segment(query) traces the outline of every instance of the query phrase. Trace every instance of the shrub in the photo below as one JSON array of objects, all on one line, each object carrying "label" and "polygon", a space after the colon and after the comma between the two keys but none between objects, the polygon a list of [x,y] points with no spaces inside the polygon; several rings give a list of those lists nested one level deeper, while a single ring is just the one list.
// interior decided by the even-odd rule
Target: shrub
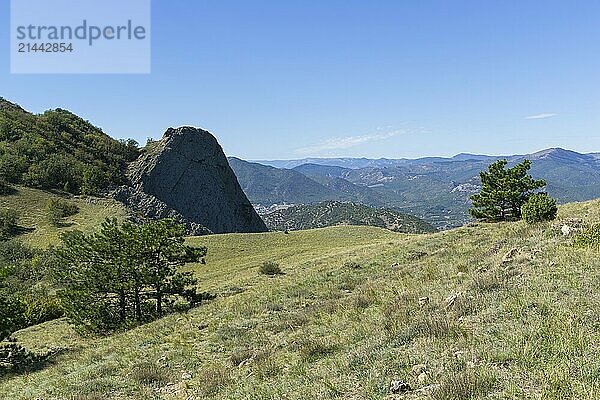
[{"label": "shrub", "polygon": [[156,385],[160,386],[166,384],[170,379],[170,375],[167,370],[162,368],[158,365],[147,362],[145,362],[135,366],[132,371],[130,377],[141,384],[153,386],[151,385]]},{"label": "shrub", "polygon": [[0,342],[0,375],[11,373],[17,373],[27,371],[32,371],[41,368],[50,355],[50,354],[41,355],[30,351],[21,345],[13,341]]},{"label": "shrub", "polygon": [[350,269],[360,269],[361,267],[359,263],[352,261],[347,261],[343,263],[343,268]]},{"label": "shrub", "polygon": [[523,219],[529,224],[546,221],[550,221],[555,219],[558,211],[556,201],[546,193],[538,193],[530,196],[526,203],[522,207],[521,211]]},{"label": "shrub", "polygon": [[496,377],[486,371],[475,370],[471,369],[463,369],[461,370],[448,371],[431,395],[432,400],[452,400],[467,399],[482,398],[495,388]]},{"label": "shrub", "polygon": [[276,263],[272,261],[266,261],[261,265],[260,269],[260,273],[266,275],[272,276],[282,274],[282,270],[280,268],[279,264]]},{"label": "shrub", "polygon": [[15,191],[6,181],[5,179],[0,176],[0,195],[9,195],[14,193]]},{"label": "shrub", "polygon": [[20,329],[26,326],[26,319],[25,315],[26,309],[24,304],[18,299],[11,297],[0,295],[0,340],[3,340],[15,331]]},{"label": "shrub", "polygon": [[63,316],[63,311],[58,299],[47,296],[41,296],[32,296],[24,301],[26,307],[25,316],[29,325],[36,325],[41,323],[59,318]]},{"label": "shrub", "polygon": [[66,200],[58,198],[53,198],[47,201],[45,208],[47,215],[48,220],[51,224],[55,226],[59,226],[63,223],[63,219],[70,216],[77,214],[79,211],[79,207],[75,204]]},{"label": "shrub", "polygon": [[576,246],[581,247],[594,248],[592,249],[600,250],[600,224],[596,224],[586,228],[580,232],[573,238],[573,242]]},{"label": "shrub", "polygon": [[14,235],[16,231],[18,222],[18,218],[17,214],[14,210],[8,209],[0,210],[0,240],[5,240]]}]

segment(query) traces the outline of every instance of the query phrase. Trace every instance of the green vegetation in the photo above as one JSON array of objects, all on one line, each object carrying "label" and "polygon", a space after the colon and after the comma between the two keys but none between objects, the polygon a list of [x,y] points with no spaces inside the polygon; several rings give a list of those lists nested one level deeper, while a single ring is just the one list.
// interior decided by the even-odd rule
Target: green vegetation
[{"label": "green vegetation", "polygon": [[17,237],[25,243],[39,249],[44,249],[51,245],[60,244],[60,235],[65,232],[76,229],[88,232],[95,230],[105,219],[115,217],[123,221],[127,214],[125,208],[119,203],[111,199],[82,196],[68,197],[69,202],[75,204],[79,210],[77,214],[64,218],[60,226],[53,225],[48,219],[48,215],[44,205],[52,201],[66,201],[63,197],[46,191],[16,186],[11,194],[0,197],[0,209],[11,209],[17,212],[19,226]]},{"label": "green vegetation", "polygon": [[42,354],[34,353],[14,341],[4,341],[0,343],[0,376],[25,372],[31,372],[37,369],[43,368],[44,364],[52,353]]},{"label": "green vegetation", "polygon": [[[209,247],[206,264],[198,263],[184,267],[201,279],[200,289],[219,294],[215,300],[185,313],[172,314],[110,337],[81,337],[63,320],[55,320],[14,333],[19,342],[37,354],[58,347],[67,349],[42,370],[0,381],[0,398],[20,399],[43,398],[169,399],[190,398],[232,399],[313,398],[391,399],[390,382],[398,379],[412,388],[402,398],[593,399],[600,390],[600,360],[598,310],[600,306],[600,259],[597,248],[572,246],[572,239],[556,228],[577,218],[587,227],[600,223],[600,201],[560,206],[556,226],[548,223],[531,225],[524,222],[481,224],[428,235],[406,235],[371,227],[335,227],[290,233],[236,234],[189,238],[187,245]],[[265,259],[284,265],[286,274],[274,279],[256,272]],[[343,260],[357,262],[361,268],[348,268]]]},{"label": "green vegetation", "polygon": [[574,244],[580,247],[589,248],[600,252],[600,224],[595,224],[585,228],[582,232],[581,230],[574,238]]},{"label": "green vegetation", "polygon": [[332,201],[306,205],[299,205],[277,210],[262,216],[269,229],[285,231],[310,229],[341,225],[375,226],[403,233],[422,233],[436,231],[431,225],[420,219],[410,215],[403,214],[393,210],[372,208],[361,204],[337,202]]},{"label": "green vegetation", "polygon": [[65,312],[73,323],[88,330],[105,332],[142,323],[161,316],[168,310],[176,306],[176,300],[181,299],[186,300],[186,306],[193,306],[203,298],[195,290],[196,281],[191,272],[178,271],[185,263],[200,262],[206,254],[206,247],[195,248],[184,244],[184,227],[169,220],[164,220],[138,225],[128,222],[120,223],[115,219],[104,221],[98,232],[87,235],[80,231],[67,232],[62,238],[62,245],[55,250],[56,257],[54,273],[60,288],[59,293]]},{"label": "green vegetation", "polygon": [[9,336],[13,332],[26,326],[25,311],[25,305],[12,296],[7,296],[4,292],[0,298],[0,340],[3,340]]},{"label": "green vegetation", "polygon": [[506,169],[507,160],[498,160],[490,165],[487,170],[480,173],[482,187],[481,192],[470,197],[474,205],[468,212],[477,219],[494,222],[503,221],[515,221],[521,219],[521,208],[527,201],[534,191],[547,185],[544,180],[535,180],[527,174],[531,166],[530,160],[525,160],[511,168]]},{"label": "green vegetation", "polygon": [[62,316],[62,309],[58,303],[48,274],[49,262],[49,256],[48,251],[34,250],[14,239],[8,241],[0,242],[0,302],[2,306],[0,310],[2,323],[0,325],[0,339],[6,338],[13,332],[24,327],[38,324]]},{"label": "green vegetation", "polygon": [[0,212],[0,240],[6,240],[15,235],[17,230],[18,216],[16,212],[12,209],[2,209]]},{"label": "green vegetation", "polygon": [[521,209],[523,219],[529,223],[536,223],[546,221],[550,221],[555,219],[558,211],[557,205],[555,200],[545,193],[537,193],[530,196],[526,203],[524,203]]},{"label": "green vegetation", "polygon": [[2,178],[0,176],[0,196],[11,194],[13,192],[13,188]]},{"label": "green vegetation", "polygon": [[48,220],[50,224],[56,227],[61,227],[64,223],[64,219],[71,216],[76,215],[79,211],[79,207],[75,203],[59,198],[50,198],[47,202],[45,208],[47,215]]},{"label": "green vegetation", "polygon": [[343,267],[349,269],[357,269],[361,268],[360,264],[354,261],[346,261],[345,263],[344,261]]},{"label": "green vegetation", "polygon": [[[49,272],[53,257],[44,249],[50,245],[59,243],[59,234],[78,228],[91,231],[106,217],[110,215],[123,219],[126,213],[121,206],[111,200],[91,198],[73,198],[68,201],[54,194],[30,188],[18,187],[12,189],[10,194],[0,197],[0,207],[4,210],[0,214],[5,239],[0,243],[0,335],[3,339],[16,330],[57,318],[64,314]],[[40,204],[68,204],[68,208],[78,207],[80,211],[77,215],[69,217],[58,227],[53,225],[48,221],[47,212]]]},{"label": "green vegetation", "polygon": [[259,271],[262,274],[271,276],[283,274],[279,264],[278,264],[272,261],[265,261],[260,267]]},{"label": "green vegetation", "polygon": [[88,122],[65,110],[58,109],[46,112],[40,115],[34,115],[0,97],[0,179],[7,182],[45,189],[56,189],[75,194],[90,194],[95,195],[108,186],[122,184],[126,181],[125,174],[126,163],[136,159],[139,152],[137,145],[134,141],[116,141]]}]

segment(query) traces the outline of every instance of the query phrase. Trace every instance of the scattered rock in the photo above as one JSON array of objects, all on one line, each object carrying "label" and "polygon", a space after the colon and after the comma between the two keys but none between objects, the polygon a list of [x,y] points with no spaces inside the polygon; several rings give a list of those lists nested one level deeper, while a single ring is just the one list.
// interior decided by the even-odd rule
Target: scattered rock
[{"label": "scattered rock", "polygon": [[427,252],[417,251],[416,252],[412,252],[407,255],[407,259],[413,261],[419,260],[424,257],[428,256],[428,254]]},{"label": "scattered rock", "polygon": [[518,250],[517,248],[513,248],[505,254],[502,259],[502,262],[505,263],[512,261],[518,252]]},{"label": "scattered rock", "polygon": [[483,254],[483,257],[489,257],[498,253],[501,249],[506,243],[506,240],[503,240],[496,242],[492,247]]},{"label": "scattered rock", "polygon": [[163,355],[156,361],[156,364],[162,366],[163,368],[168,366],[167,356]]},{"label": "scattered rock", "polygon": [[391,268],[396,268],[400,267],[400,264],[396,262],[396,263],[391,264]]},{"label": "scattered rock", "polygon": [[458,298],[459,295],[457,294],[452,294],[445,299],[446,305],[446,307],[450,307],[455,303]]},{"label": "scattered rock", "polygon": [[390,384],[390,391],[392,394],[396,394],[405,393],[411,390],[411,388],[409,384],[405,382],[398,380],[392,380]]},{"label": "scattered rock", "polygon": [[453,352],[453,356],[456,358],[462,358],[463,356],[466,352],[461,350],[456,350]]},{"label": "scattered rock", "polygon": [[462,278],[466,276],[466,273],[462,272],[458,272],[457,274],[457,278]]},{"label": "scattered rock", "polygon": [[192,379],[192,374],[189,372],[183,372],[181,376],[181,379],[184,380],[188,380]]},{"label": "scattered rock", "polygon": [[416,375],[420,374],[426,370],[426,365],[424,364],[416,364],[411,368],[411,372]]},{"label": "scattered rock", "polygon": [[552,224],[552,228],[560,232],[565,236],[569,236],[585,228],[585,224],[583,220],[579,218],[565,218],[567,219],[562,219]]},{"label": "scattered rock", "polygon": [[188,395],[185,383],[181,382],[177,383],[169,382],[165,386],[158,388],[154,388],[155,392],[159,393],[161,399],[169,400],[173,399],[173,400],[177,399],[188,398]]},{"label": "scattered rock", "polygon": [[200,324],[199,324],[197,328],[200,330],[204,330],[204,329],[208,328],[209,325],[206,323],[202,323]]},{"label": "scattered rock", "polygon": [[564,225],[561,227],[561,231],[564,236],[570,236],[574,231],[575,233],[576,229],[568,225]]},{"label": "scattered rock", "polygon": [[439,384],[432,384],[421,388],[416,391],[423,394],[428,394],[438,389],[441,385]]},{"label": "scattered rock", "polygon": [[422,306],[423,306],[429,303],[430,301],[429,297],[425,296],[424,297],[420,297],[418,300],[419,305]]}]

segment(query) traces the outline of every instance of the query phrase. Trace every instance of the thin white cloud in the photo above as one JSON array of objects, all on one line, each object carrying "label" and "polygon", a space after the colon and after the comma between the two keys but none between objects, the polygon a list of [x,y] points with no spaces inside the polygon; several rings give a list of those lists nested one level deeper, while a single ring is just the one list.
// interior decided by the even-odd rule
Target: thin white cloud
[{"label": "thin white cloud", "polygon": [[556,116],[559,114],[553,113],[540,113],[542,114],[538,114],[525,117],[524,119],[529,120],[535,120],[551,118]]},{"label": "thin white cloud", "polygon": [[367,143],[377,141],[388,139],[392,137],[407,133],[407,131],[401,130],[396,130],[394,131],[370,134],[366,135],[342,137],[329,138],[316,145],[300,148],[296,150],[296,153],[308,155],[322,153],[328,151],[330,151],[346,149]]}]

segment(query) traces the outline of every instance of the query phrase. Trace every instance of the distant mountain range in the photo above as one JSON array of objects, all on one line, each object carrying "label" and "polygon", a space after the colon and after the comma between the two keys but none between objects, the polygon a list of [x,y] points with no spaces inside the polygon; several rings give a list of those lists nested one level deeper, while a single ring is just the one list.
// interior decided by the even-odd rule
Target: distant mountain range
[{"label": "distant mountain range", "polygon": [[544,178],[548,183],[547,191],[561,202],[582,201],[600,197],[600,153],[583,154],[559,148],[553,148],[526,155],[494,156],[467,154],[460,154],[451,158],[431,157],[416,159],[317,158],[309,158],[298,160],[278,160],[251,162],[230,158],[230,163],[241,185],[252,203],[266,207],[276,204],[309,204],[328,200],[360,203],[376,207],[387,207],[422,218],[439,228],[447,228],[461,225],[469,221],[467,210],[470,205],[469,196],[480,189],[479,172],[487,168],[490,163],[498,159],[507,159],[511,165],[527,158],[533,161],[531,173],[535,178]]},{"label": "distant mountain range", "polygon": [[600,159],[600,153],[593,153],[583,154],[560,148],[551,148],[534,153],[522,155],[514,155],[494,156],[465,153],[461,153],[451,157],[426,157],[413,159],[405,158],[395,159],[381,158],[377,159],[361,158],[309,158],[286,160],[258,160],[252,161],[261,164],[280,168],[291,169],[302,165],[311,164],[354,169],[358,169],[372,167],[380,168],[387,167],[426,164],[436,162],[467,161],[491,161],[499,159],[516,160],[526,158],[533,160],[548,157],[559,158],[567,160],[581,160]]}]

